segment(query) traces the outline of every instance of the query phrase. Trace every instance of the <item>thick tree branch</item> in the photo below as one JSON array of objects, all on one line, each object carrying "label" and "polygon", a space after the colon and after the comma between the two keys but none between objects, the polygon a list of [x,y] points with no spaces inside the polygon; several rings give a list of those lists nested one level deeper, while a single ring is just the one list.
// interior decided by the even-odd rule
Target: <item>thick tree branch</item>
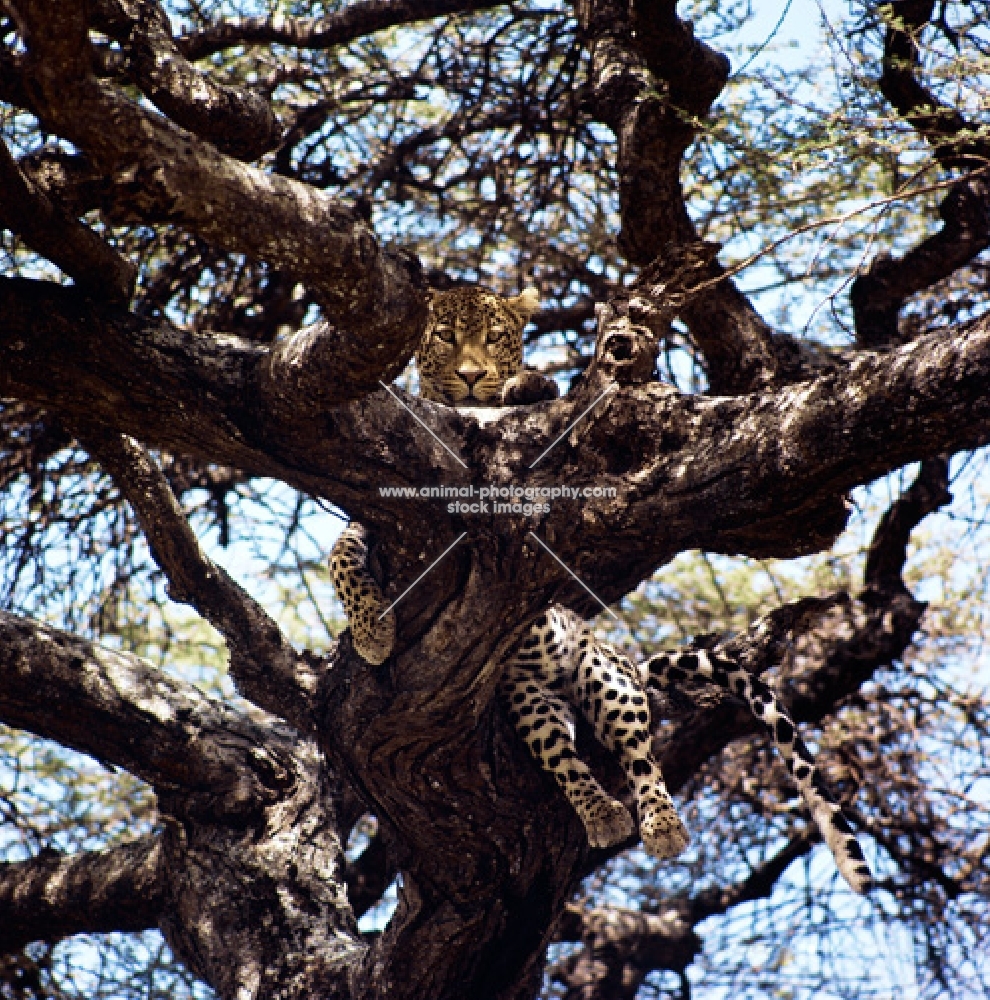
[{"label": "thick tree branch", "polygon": [[[417,556],[425,543],[439,553],[467,526],[479,541],[498,535],[522,544],[527,528],[507,519],[490,525],[441,514],[429,500],[390,500],[367,490],[368,483],[418,486],[444,476],[452,482],[615,485],[617,497],[583,505],[581,532],[575,532],[572,507],[561,501],[536,525],[541,537],[604,599],[616,598],[686,546],[758,556],[790,556],[820,549],[838,534],[847,520],[844,491],[911,461],[980,445],[990,439],[990,320],[982,320],[955,336],[935,333],[882,356],[864,352],[847,367],[778,391],[728,398],[689,397],[658,384],[635,381],[599,399],[624,369],[614,358],[592,366],[578,390],[556,403],[508,411],[481,428],[470,414],[416,400],[409,404],[470,467],[467,473],[398,402],[385,394],[329,412],[310,369],[306,375],[313,394],[298,394],[294,409],[269,407],[255,380],[273,355],[267,349],[228,338],[193,337],[122,314],[97,311],[70,291],[21,281],[0,282],[0,393],[29,401],[73,420],[73,415],[123,430],[154,446],[278,478],[311,493],[327,495],[370,525],[397,530],[390,571],[410,583],[425,567]],[[551,559],[526,560],[516,581],[516,599],[556,599],[581,605],[586,593],[563,579]],[[591,405],[577,432],[556,445],[531,473],[528,466]],[[153,418],[160,405],[174,416],[166,422]]]},{"label": "thick tree branch", "polygon": [[880,666],[901,658],[921,620],[926,605],[916,600],[906,587],[902,576],[911,532],[926,516],[952,500],[948,488],[948,463],[942,458],[924,461],[914,482],[883,516],[871,541],[864,571],[864,589],[857,600],[835,605],[814,628],[796,639],[794,654],[794,678],[788,690],[791,712],[797,721],[818,722],[823,718],[822,707],[836,703],[857,690]]},{"label": "thick tree branch", "polygon": [[0,139],[0,226],[9,229],[24,240],[25,244],[57,265],[88,293],[114,301],[126,302],[130,299],[136,274],[135,266],[126,261],[90,229],[68,216],[20,171],[5,142]]},{"label": "thick tree branch", "polygon": [[769,897],[781,876],[794,860],[808,853],[815,841],[814,831],[806,828],[793,837],[779,852],[739,882],[725,887],[714,887],[693,896],[687,895],[664,899],[661,905],[662,914],[636,912],[618,907],[597,907],[585,909],[573,904],[567,907],[557,929],[557,941],[582,941],[584,948],[550,969],[551,978],[566,987],[565,1000],[633,1000],[649,972],[662,969],[683,972],[703,948],[703,942],[694,928],[711,915],[721,914],[742,903]]},{"label": "thick tree branch", "polygon": [[[542,537],[605,599],[627,592],[629,579],[644,579],[653,568],[640,561],[648,552],[654,567],[687,546],[735,554],[792,556],[824,547],[843,529],[847,514],[843,500],[852,468],[866,482],[911,460],[978,446],[990,439],[990,401],[985,390],[990,373],[990,322],[981,321],[954,337],[930,335],[885,356],[862,354],[841,370],[773,392],[730,398],[682,397],[664,386],[650,385],[613,395],[584,422],[580,446],[553,449],[541,465],[558,483],[592,478],[627,490],[631,473],[636,487],[626,494],[630,505],[622,525],[610,519],[608,531],[597,533],[598,515],[585,508],[580,540],[575,539],[569,510],[561,504],[544,521]],[[609,386],[604,371],[588,371],[580,398],[592,400]],[[948,447],[938,442],[963,430],[955,417],[964,412],[965,431]],[[561,403],[548,409],[552,427],[567,427],[557,416]],[[636,533],[636,544],[623,545],[626,530]],[[875,408],[879,399],[892,408],[882,413]],[[611,572],[624,581],[612,589]],[[654,560],[676,536],[676,544]],[[650,441],[639,435],[649,426]],[[608,552],[595,548],[598,539]],[[526,422],[535,432],[536,420]]]},{"label": "thick tree branch", "polygon": [[311,703],[319,678],[312,665],[296,652],[266,611],[223,570],[204,555],[164,475],[147,452],[128,436],[83,429],[83,440],[135,510],[156,561],[169,579],[171,599],[193,605],[224,637],[230,653],[230,671],[247,699],[290,721],[302,731],[312,728]]},{"label": "thick tree branch", "polygon": [[277,17],[267,18],[244,18],[220,22],[207,28],[184,35],[176,41],[188,60],[198,60],[233,46],[276,43],[311,49],[324,49],[348,43],[369,34],[392,27],[454,14],[480,11],[501,5],[495,0],[360,0],[323,17],[313,19]]},{"label": "thick tree branch", "polygon": [[[354,397],[355,387],[346,380],[346,361],[335,354],[333,333],[320,323],[271,349],[231,336],[196,335],[159,320],[141,318],[119,309],[104,308],[72,289],[39,282],[0,278],[0,312],[3,316],[0,380],[3,395],[20,396],[19,379],[49,383],[53,392],[43,394],[52,402],[81,394],[89,400],[83,407],[68,407],[80,418],[114,429],[123,428],[135,436],[170,451],[258,473],[273,474],[269,458],[262,458],[267,472],[255,463],[271,448],[283,456],[274,475],[300,485],[306,477],[304,455],[327,438],[327,410]],[[410,419],[397,403],[388,411],[400,439],[408,438]],[[320,479],[310,476],[303,489],[319,493]],[[167,427],[171,445],[161,440],[157,429]],[[168,422],[158,419],[162,411],[171,414]],[[52,410],[69,412],[57,403]],[[444,454],[438,444],[433,454]],[[129,397],[135,409],[123,402]]]},{"label": "thick tree branch", "polygon": [[695,37],[692,23],[681,21],[676,14],[677,0],[632,0],[632,15],[633,45],[642,55],[655,78],[666,82],[670,88],[670,99],[675,107],[698,117],[705,116],[722,91],[728,77],[729,63],[726,57]]},{"label": "thick tree branch", "polygon": [[219,83],[190,64],[173,38],[168,17],[155,0],[102,0],[97,6],[98,26],[124,46],[127,73],[149,99],[174,122],[217,146],[221,151],[245,160],[252,160],[279,145],[282,128],[263,94]]},{"label": "thick tree branch", "polygon": [[[749,669],[761,674],[776,663],[788,664],[783,673],[783,700],[798,723],[820,723],[882,667],[901,657],[912,640],[925,607],[906,593],[894,593],[883,597],[868,591],[858,600],[839,593],[820,606],[817,621],[800,624],[790,635],[779,635],[770,643],[763,639],[754,643],[750,633],[714,648],[719,655],[728,658],[743,657]],[[681,722],[664,740],[663,767],[670,789],[675,790],[696,773],[700,767],[736,739],[762,731],[750,713],[728,700]]]},{"label": "thick tree branch", "polygon": [[14,57],[5,47],[0,46],[0,100],[14,107],[29,110],[33,108],[32,100],[24,84],[23,74]]},{"label": "thick tree branch", "polygon": [[631,287],[644,298],[647,307],[675,311],[690,329],[692,338],[704,357],[710,392],[721,395],[740,394],[820,374],[823,367],[791,338],[777,336],[715,259],[719,245],[694,240],[667,244],[654,262],[644,269]]},{"label": "thick tree branch", "polygon": [[[159,886],[164,895],[156,921],[191,970],[229,1000],[248,995],[262,1000],[312,997],[315,982],[323,996],[348,997],[348,976],[357,968],[365,950],[356,929],[343,882],[344,858],[334,810],[339,792],[323,771],[314,747],[257,709],[251,718],[220,705],[137,659],[0,612],[0,719],[123,767],[154,784],[165,827],[161,842]],[[113,929],[132,929],[131,917],[103,908]],[[92,897],[94,922],[100,915],[100,896]],[[42,875],[47,861],[37,862]]]},{"label": "thick tree branch", "polygon": [[11,952],[35,940],[54,942],[73,934],[117,931],[138,931],[156,927],[166,898],[162,877],[160,839],[156,834],[98,853],[65,856],[54,850],[47,850],[27,861],[0,865],[0,952]]},{"label": "thick tree branch", "polygon": [[68,215],[78,217],[98,207],[107,217],[114,218],[111,208],[113,184],[83,156],[69,153],[53,146],[45,146],[22,157],[18,162],[18,167],[31,184],[42,191]]},{"label": "thick tree branch", "polygon": [[677,18],[672,0],[639,0],[630,7],[607,0],[585,0],[577,5],[579,18],[590,38],[592,103],[596,116],[611,127],[619,142],[618,161],[622,223],[620,245],[631,263],[651,266],[638,283],[643,294],[656,294],[650,286],[667,283],[676,275],[693,270],[693,284],[704,287],[700,294],[680,296],[679,310],[707,364],[711,389],[719,393],[742,393],[776,381],[794,380],[802,370],[792,342],[776,343],[771,329],[714,259],[717,248],[702,244],[688,216],[679,179],[682,156],[695,134],[694,120],[705,116],[727,80],[729,66],[727,58],[694,37],[690,25]]},{"label": "thick tree branch", "polygon": [[179,821],[166,823],[164,843],[167,868],[167,902],[160,925],[170,945],[192,971],[210,985],[226,1000],[307,1000],[315,995],[340,1000],[352,998],[351,977],[358,973],[365,950],[354,921],[343,880],[345,860],[334,806],[339,797],[337,786],[323,770],[314,746],[272,727],[272,746],[289,755],[294,779],[281,798],[248,823],[222,819],[214,823],[186,822],[181,801],[165,803]]},{"label": "thick tree branch", "polygon": [[78,145],[118,187],[131,192],[130,205],[145,221],[169,221],[193,231],[219,247],[276,265],[308,285],[338,326],[333,332],[337,359],[359,397],[398,374],[418,344],[427,315],[418,263],[407,255],[385,253],[360,215],[318,189],[238,163],[179,127],[145,110],[94,78],[82,0],[16,0],[19,22],[25,26],[27,86],[48,129]]},{"label": "thick tree branch", "polygon": [[0,717],[5,723],[55,740],[106,763],[119,766],[151,783],[158,791],[179,793],[197,801],[201,811],[245,816],[278,799],[293,777],[282,760],[267,749],[269,738],[263,725],[250,721],[199,693],[194,687],[174,680],[132,654],[114,651],[5,612],[0,612]]},{"label": "thick tree branch", "polygon": [[[645,265],[656,257],[663,243],[689,241],[695,235],[686,211],[679,179],[680,159],[695,134],[688,115],[675,106],[668,87],[654,77],[647,60],[635,46],[629,6],[619,0],[583,0],[575,5],[579,21],[588,38],[590,57],[591,106],[596,117],[611,128],[617,139],[620,206],[622,221],[620,247],[631,262]],[[667,47],[678,48],[684,29],[671,12],[648,36],[655,65],[663,63]],[[672,64],[682,70],[694,60],[680,58]],[[728,70],[728,61],[722,59],[723,82]],[[703,85],[695,93],[703,93]]]}]

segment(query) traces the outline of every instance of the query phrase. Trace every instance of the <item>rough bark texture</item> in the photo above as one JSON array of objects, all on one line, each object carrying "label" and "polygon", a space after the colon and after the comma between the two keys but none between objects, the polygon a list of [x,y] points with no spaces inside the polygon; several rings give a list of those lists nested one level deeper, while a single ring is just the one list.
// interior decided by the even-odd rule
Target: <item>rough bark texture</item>
[{"label": "rough bark texture", "polygon": [[[0,393],[76,435],[133,508],[175,599],[189,603],[224,635],[243,705],[222,706],[135,658],[0,612],[0,719],[135,773],[156,790],[162,831],[98,856],[43,856],[0,870],[0,946],[106,927],[161,927],[177,956],[226,1000],[327,996],[359,1000],[508,1000],[536,995],[549,942],[580,939],[585,948],[554,972],[572,998],[631,997],[653,967],[683,970],[697,952],[699,921],[766,893],[812,840],[801,836],[732,890],[673,899],[662,915],[568,910],[576,885],[606,854],[591,851],[572,809],[532,762],[493,701],[501,662],[531,620],[554,600],[588,614],[599,607],[545,546],[603,600],[612,603],[684,549],[787,558],[824,550],[847,524],[847,491],[913,461],[925,462],[920,479],[879,528],[861,593],[783,607],[716,648],[758,672],[779,667],[796,719],[820,721],[909,645],[923,610],[900,580],[908,534],[947,497],[945,454],[990,443],[990,319],[897,342],[897,315],[905,300],[987,245],[985,178],[967,179],[944,205],[945,229],[895,267],[876,261],[853,292],[861,351],[817,358],[771,329],[729,280],[690,224],[678,178],[684,152],[727,78],[727,60],[696,39],[668,0],[581,0],[576,11],[590,59],[589,107],[616,134],[624,254],[643,269],[635,283],[599,303],[597,354],[565,399],[481,416],[383,390],[409,359],[426,323],[425,281],[415,258],[380,244],[363,213],[317,188],[247,163],[278,142],[281,127],[258,94],[217,82],[193,62],[228,46],[273,41],[324,47],[376,28],[488,5],[442,1],[359,3],[317,22],[225,22],[196,37],[176,38],[153,0],[7,0],[22,48],[0,57],[0,93],[78,151],[0,158],[0,221],[71,276],[76,287],[0,277]],[[295,651],[263,609],[201,552],[168,483],[144,446],[281,482],[339,505],[372,531],[374,567],[394,600],[450,545],[453,551],[398,605],[398,648],[378,670],[356,658],[346,632],[325,658]],[[108,218],[170,227],[277,270],[286,286],[305,285],[325,317],[274,344],[181,328],[126,307],[133,270],[76,217],[97,204]],[[616,494],[529,518],[451,515],[443,501],[382,497],[376,487],[436,485],[614,486]],[[690,710],[660,747],[671,789],[677,790],[732,741],[753,733],[754,721],[729,700]],[[658,343],[679,316],[707,363],[713,395],[688,396],[654,380]],[[384,933],[366,941],[354,920],[393,873],[401,874],[400,906]],[[891,67],[885,82],[897,109],[928,137],[945,138],[959,129],[899,90]],[[376,815],[380,834],[361,863],[346,865],[342,844],[361,809]],[[117,73],[156,105],[159,116],[108,80]],[[92,30],[116,41],[122,55],[94,48]],[[891,28],[890,49],[914,54],[899,29]],[[598,756],[614,793],[622,788],[615,766]],[[932,4],[910,9],[924,24]]]},{"label": "rough bark texture", "polygon": [[28,861],[0,865],[0,910],[6,918],[0,932],[0,949],[10,953],[36,940],[56,941],[80,931],[132,931],[157,927],[162,914],[164,895],[159,837],[149,836],[98,854],[66,857],[53,850],[43,851]]}]

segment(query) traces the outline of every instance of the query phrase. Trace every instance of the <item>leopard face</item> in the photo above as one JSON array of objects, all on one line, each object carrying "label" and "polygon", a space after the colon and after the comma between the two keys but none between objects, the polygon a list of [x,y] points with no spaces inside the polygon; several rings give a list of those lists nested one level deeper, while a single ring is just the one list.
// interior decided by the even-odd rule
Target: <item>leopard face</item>
[{"label": "leopard face", "polygon": [[503,386],[522,369],[523,329],[539,303],[538,293],[530,287],[514,298],[505,298],[478,287],[466,287],[432,293],[428,325],[416,357],[420,380],[420,396],[430,400],[456,406],[501,405]]}]

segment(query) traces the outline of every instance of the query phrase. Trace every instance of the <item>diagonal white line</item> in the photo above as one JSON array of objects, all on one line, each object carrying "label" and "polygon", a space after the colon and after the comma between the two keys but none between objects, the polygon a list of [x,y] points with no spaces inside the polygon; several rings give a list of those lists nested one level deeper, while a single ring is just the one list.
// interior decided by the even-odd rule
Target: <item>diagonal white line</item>
[{"label": "diagonal white line", "polygon": [[399,404],[403,406],[432,437],[460,464],[466,469],[468,468],[465,462],[448,447],[415,412],[396,395],[391,388],[379,379],[379,382]]},{"label": "diagonal white line", "polygon": [[610,608],[557,556],[549,546],[532,531],[528,532],[561,566],[617,621],[621,621],[620,617]]},{"label": "diagonal white line", "polygon": [[455,541],[449,545],[441,555],[411,584],[406,589],[388,608],[386,608],[378,618],[379,621],[403,599],[454,547],[466,536],[467,531],[461,533]]},{"label": "diagonal white line", "polygon": [[589,413],[605,395],[614,390],[618,387],[616,383],[612,383],[579,415],[528,468],[532,469],[565,437],[573,427]]}]

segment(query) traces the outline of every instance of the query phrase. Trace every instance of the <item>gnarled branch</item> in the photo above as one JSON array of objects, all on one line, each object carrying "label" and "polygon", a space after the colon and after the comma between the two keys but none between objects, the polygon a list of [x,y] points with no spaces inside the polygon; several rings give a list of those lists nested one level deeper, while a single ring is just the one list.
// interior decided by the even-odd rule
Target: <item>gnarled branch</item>
[{"label": "gnarled branch", "polygon": [[99,26],[123,45],[127,73],[154,104],[177,124],[210,141],[222,151],[245,160],[252,160],[280,144],[281,127],[268,102],[261,93],[220,83],[191,64],[173,39],[168,16],[155,0],[103,0],[97,7]]},{"label": "gnarled branch", "polygon": [[243,253],[284,269],[309,286],[334,322],[338,360],[361,394],[397,375],[418,344],[427,315],[418,262],[406,254],[384,252],[360,214],[318,189],[240,163],[165,119],[152,114],[96,79],[92,70],[84,3],[79,0],[17,0],[16,7],[28,49],[26,83],[40,116],[51,131],[75,143],[119,188],[131,190],[130,206],[144,221],[170,221],[229,251]]},{"label": "gnarled branch", "polygon": [[159,792],[173,792],[199,799],[199,809],[231,816],[249,814],[278,799],[293,779],[279,753],[269,753],[267,728],[207,698],[190,685],[178,682],[132,654],[115,651],[5,612],[0,612],[0,718],[6,723],[55,740],[106,763],[119,766],[151,783]]},{"label": "gnarled branch", "polygon": [[155,559],[168,577],[172,599],[191,604],[223,635],[230,652],[230,669],[245,695],[259,705],[293,722],[302,731],[312,728],[311,703],[319,678],[310,664],[294,650],[266,611],[223,570],[203,553],[165,477],[146,451],[128,436],[85,429],[82,438],[135,510]]},{"label": "gnarled branch", "polygon": [[0,865],[0,952],[11,952],[32,941],[41,940],[53,942],[74,934],[116,931],[138,931],[157,927],[165,899],[161,867],[161,845],[158,835],[149,835],[138,840],[99,852],[68,856],[47,849],[30,860]]}]

